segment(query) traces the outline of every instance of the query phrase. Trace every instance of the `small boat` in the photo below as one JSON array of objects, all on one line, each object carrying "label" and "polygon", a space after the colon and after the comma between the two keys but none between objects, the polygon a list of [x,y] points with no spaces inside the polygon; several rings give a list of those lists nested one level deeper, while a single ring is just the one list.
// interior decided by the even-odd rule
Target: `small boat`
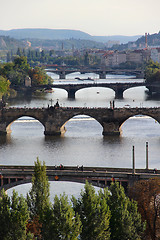
[{"label": "small boat", "polygon": [[45,89],[44,92],[47,93],[51,93],[55,91],[51,88],[52,89]]},{"label": "small boat", "polygon": [[95,80],[89,77],[85,79],[86,78],[82,79],[78,77],[74,78],[81,81],[90,80],[88,81],[93,81]]}]

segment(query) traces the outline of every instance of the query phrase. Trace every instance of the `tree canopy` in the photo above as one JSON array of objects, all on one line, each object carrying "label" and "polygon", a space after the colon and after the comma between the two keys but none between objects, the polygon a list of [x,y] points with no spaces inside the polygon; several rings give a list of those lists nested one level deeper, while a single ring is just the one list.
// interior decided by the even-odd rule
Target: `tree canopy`
[{"label": "tree canopy", "polygon": [[82,240],[106,240],[110,239],[110,231],[109,227],[110,215],[110,211],[106,201],[100,195],[96,193],[94,188],[90,183],[86,182],[84,191],[81,191],[80,198],[76,199],[77,198],[72,197],[73,207],[74,205],[74,210],[79,213],[82,224],[82,231],[80,235]]},{"label": "tree canopy", "polygon": [[24,81],[26,77],[26,76],[30,76],[31,78],[32,85],[38,85],[47,84],[51,82],[51,77],[48,76],[44,69],[36,67],[35,69],[31,67],[30,66],[27,61],[27,57],[23,56],[19,56],[14,58],[13,62],[5,63],[0,65],[0,76],[4,78],[9,80],[12,86],[16,85],[17,86],[24,86]]},{"label": "tree canopy", "polygon": [[147,64],[145,70],[145,75],[146,83],[154,83],[152,82],[156,83],[159,82],[160,84],[160,64],[157,62],[152,61],[154,60],[150,60]]},{"label": "tree canopy", "polygon": [[6,194],[4,190],[3,189],[1,193],[0,204],[0,238],[3,240],[19,240],[17,239],[25,240],[26,238],[27,231],[26,227],[29,216],[27,203],[25,198],[22,196],[19,197],[17,193],[14,190],[11,198]]},{"label": "tree canopy", "polygon": [[107,195],[107,200],[111,213],[110,225],[111,233],[111,239],[114,240],[122,240],[120,239],[126,240],[130,239],[133,240],[137,240],[141,239],[141,237],[145,229],[145,224],[142,222],[140,213],[138,211],[137,203],[134,201],[129,199],[126,195],[124,191],[124,188],[117,182],[111,184],[109,198]]},{"label": "tree canopy", "polygon": [[152,179],[140,181],[134,184],[134,186],[130,188],[129,195],[138,202],[138,208],[140,213],[141,213],[143,221],[146,221],[146,227],[147,227],[146,231],[146,235],[150,237],[153,240],[158,240],[160,235],[160,186],[160,179],[156,178]]},{"label": "tree canopy", "polygon": [[1,99],[2,95],[4,95],[8,93],[10,85],[10,81],[5,78],[2,76],[0,76],[0,97]]}]

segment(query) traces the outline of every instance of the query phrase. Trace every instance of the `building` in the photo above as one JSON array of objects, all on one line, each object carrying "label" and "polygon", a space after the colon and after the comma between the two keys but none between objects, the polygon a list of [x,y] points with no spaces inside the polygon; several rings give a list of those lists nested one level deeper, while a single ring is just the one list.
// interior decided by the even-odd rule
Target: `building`
[{"label": "building", "polygon": [[132,51],[128,51],[126,55],[126,60],[127,62],[142,63],[143,61],[143,55],[142,51],[144,50],[136,50]]},{"label": "building", "polygon": [[102,60],[103,64],[108,67],[114,67],[118,66],[122,63],[125,63],[126,61],[126,52],[110,51],[107,52],[103,55]]}]

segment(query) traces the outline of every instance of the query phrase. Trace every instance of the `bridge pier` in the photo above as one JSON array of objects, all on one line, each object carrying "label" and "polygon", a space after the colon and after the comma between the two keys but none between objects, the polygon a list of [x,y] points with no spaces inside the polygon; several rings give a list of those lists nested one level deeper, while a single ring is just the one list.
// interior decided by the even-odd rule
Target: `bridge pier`
[{"label": "bridge pier", "polygon": [[119,88],[115,90],[115,98],[118,99],[123,99],[123,92],[124,90],[120,88]]},{"label": "bridge pier", "polygon": [[66,79],[66,76],[65,71],[63,71],[59,73],[60,80],[61,79]]},{"label": "bridge pier", "polygon": [[45,129],[44,134],[47,136],[59,136],[65,133],[65,130],[66,132],[65,126],[63,126],[59,127],[61,126],[57,126],[51,122],[47,122],[45,125]]},{"label": "bridge pier", "polygon": [[99,73],[99,78],[102,79],[106,79],[106,71],[103,71]]},{"label": "bridge pier", "polygon": [[75,94],[76,90],[74,89],[69,89],[68,92],[68,98],[76,99],[75,98]]},{"label": "bridge pier", "polygon": [[0,134],[1,136],[4,135],[8,135],[6,134],[11,132],[10,125],[7,126],[6,122],[2,123],[0,123]]},{"label": "bridge pier", "polygon": [[102,134],[105,136],[119,136],[121,132],[120,127],[118,122],[103,122],[102,127],[103,125],[103,130]]}]

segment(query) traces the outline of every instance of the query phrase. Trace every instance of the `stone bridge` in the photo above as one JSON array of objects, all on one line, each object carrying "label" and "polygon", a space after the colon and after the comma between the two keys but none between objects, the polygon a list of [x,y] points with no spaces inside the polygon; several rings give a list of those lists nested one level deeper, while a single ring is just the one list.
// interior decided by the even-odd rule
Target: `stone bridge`
[{"label": "stone bridge", "polygon": [[76,108],[68,107],[60,107],[53,106],[46,108],[2,108],[0,111],[0,134],[3,135],[7,134],[10,130],[10,126],[14,121],[23,116],[33,117],[39,121],[44,127],[44,135],[54,136],[63,134],[65,131],[65,124],[72,118],[78,115],[85,115],[89,116],[93,118],[100,123],[103,129],[102,135],[119,135],[121,131],[121,127],[126,120],[131,117],[137,115],[144,115],[149,116],[153,118],[160,123],[160,107],[154,108],[88,108],[74,107]]},{"label": "stone bridge", "polygon": [[[112,181],[117,181],[127,190],[128,186],[132,186],[135,181],[143,180],[147,180],[147,179],[156,177],[160,177],[160,170],[156,170],[152,169],[136,169],[133,173],[133,169],[129,168],[117,168],[95,167],[83,167],[83,170],[74,166],[65,166],[61,169],[60,167],[51,166],[47,166],[46,171],[49,181],[64,181],[81,183],[85,184],[86,180],[93,184],[94,186],[105,187],[110,185]],[[34,166],[14,166],[0,165],[0,191],[3,187],[6,190],[11,188],[22,184],[31,183],[34,172]]]},{"label": "stone bridge", "polygon": [[84,88],[99,87],[109,88],[115,91],[115,98],[119,99],[122,98],[123,98],[123,92],[128,89],[131,88],[136,87],[145,86],[145,83],[143,82],[138,82],[120,83],[102,83],[90,82],[92,83],[74,84],[57,84],[49,85],[49,87],[54,89],[55,88],[60,88],[66,90],[68,93],[68,97],[71,98],[75,98],[75,93],[79,90]]}]

